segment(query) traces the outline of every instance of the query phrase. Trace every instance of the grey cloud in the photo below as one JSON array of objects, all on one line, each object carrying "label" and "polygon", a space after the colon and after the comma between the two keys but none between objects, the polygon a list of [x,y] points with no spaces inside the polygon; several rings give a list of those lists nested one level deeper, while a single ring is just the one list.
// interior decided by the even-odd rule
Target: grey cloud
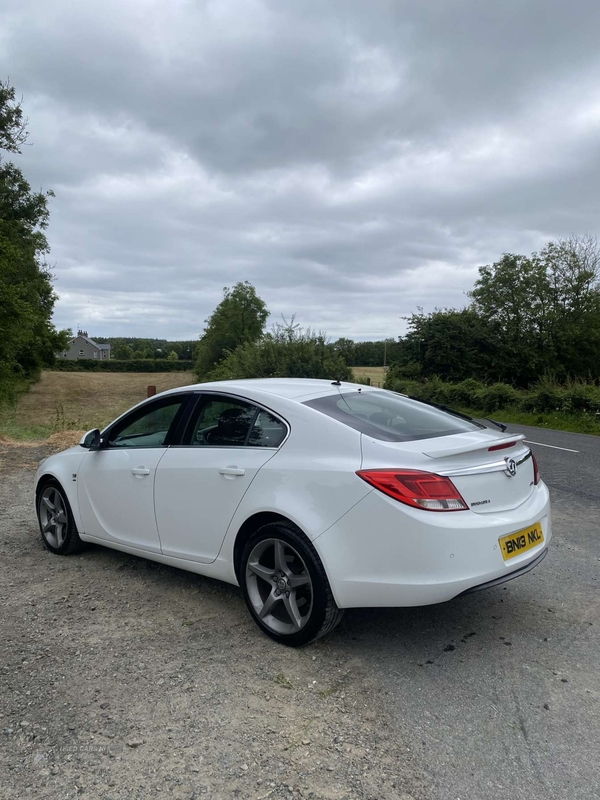
[{"label": "grey cloud", "polygon": [[507,3],[332,0],[322,3],[234,0],[160,3],[144,0],[73,3],[12,0],[0,12],[0,68],[24,95],[34,145],[20,159],[31,182],[56,189],[49,235],[60,297],[56,315],[59,325],[83,324],[99,333],[196,336],[225,286],[243,278],[253,281],[275,316],[297,312],[299,321],[338,335],[361,337],[397,335],[415,306],[462,305],[479,266],[510,250],[526,252],[561,234],[597,231],[600,160],[600,62],[596,42],[600,8],[594,1]]}]

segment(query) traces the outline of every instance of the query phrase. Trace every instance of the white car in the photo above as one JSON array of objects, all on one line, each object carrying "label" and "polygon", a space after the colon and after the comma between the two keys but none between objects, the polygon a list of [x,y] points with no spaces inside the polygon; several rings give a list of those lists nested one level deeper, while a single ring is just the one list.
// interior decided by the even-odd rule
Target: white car
[{"label": "white car", "polygon": [[87,541],[240,585],[250,613],[263,632],[285,645],[303,645],[333,630],[346,607],[417,606],[442,602],[474,590],[493,586],[525,573],[544,559],[551,536],[549,495],[522,435],[509,434],[448,411],[392,392],[354,384],[306,379],[259,379],[199,384],[167,391],[135,406],[104,429],[87,432],[79,445],[42,461],[36,479],[36,508],[44,544],[54,554],[71,554]]}]

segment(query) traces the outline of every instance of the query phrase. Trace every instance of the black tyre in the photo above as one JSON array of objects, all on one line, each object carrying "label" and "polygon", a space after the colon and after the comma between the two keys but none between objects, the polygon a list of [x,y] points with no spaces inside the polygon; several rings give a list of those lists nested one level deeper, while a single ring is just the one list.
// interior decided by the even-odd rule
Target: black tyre
[{"label": "black tyre", "polygon": [[37,494],[36,508],[42,539],[46,548],[51,552],[58,555],[68,555],[81,551],[83,544],[78,533],[69,502],[63,489],[56,480],[48,480],[40,488]]},{"label": "black tyre", "polygon": [[239,578],[247,606],[257,625],[272,639],[287,646],[303,646],[331,632],[341,620],[344,612],[336,606],[324,568],[314,547],[291,523],[275,522],[263,526],[249,539],[242,553]]}]

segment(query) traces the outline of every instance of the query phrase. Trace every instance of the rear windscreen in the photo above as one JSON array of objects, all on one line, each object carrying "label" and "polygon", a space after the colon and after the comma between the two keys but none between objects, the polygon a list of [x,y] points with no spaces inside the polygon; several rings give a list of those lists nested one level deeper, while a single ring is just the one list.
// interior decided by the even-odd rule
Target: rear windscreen
[{"label": "rear windscreen", "polygon": [[351,427],[376,439],[399,442],[438,437],[480,430],[485,427],[436,408],[391,392],[368,391],[363,393],[357,391],[327,396],[307,401],[303,403]]}]

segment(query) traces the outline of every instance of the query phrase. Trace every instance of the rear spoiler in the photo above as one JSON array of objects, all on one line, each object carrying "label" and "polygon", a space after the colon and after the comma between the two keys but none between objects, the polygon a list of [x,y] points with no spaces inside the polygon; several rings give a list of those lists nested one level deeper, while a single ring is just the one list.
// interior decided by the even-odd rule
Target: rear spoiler
[{"label": "rear spoiler", "polygon": [[473,442],[468,444],[445,449],[441,447],[435,450],[423,453],[430,458],[440,458],[459,455],[480,450],[489,450],[490,447],[495,447],[521,441],[525,439],[525,434],[512,434],[509,436],[501,436],[496,439],[489,439],[485,441]]}]

